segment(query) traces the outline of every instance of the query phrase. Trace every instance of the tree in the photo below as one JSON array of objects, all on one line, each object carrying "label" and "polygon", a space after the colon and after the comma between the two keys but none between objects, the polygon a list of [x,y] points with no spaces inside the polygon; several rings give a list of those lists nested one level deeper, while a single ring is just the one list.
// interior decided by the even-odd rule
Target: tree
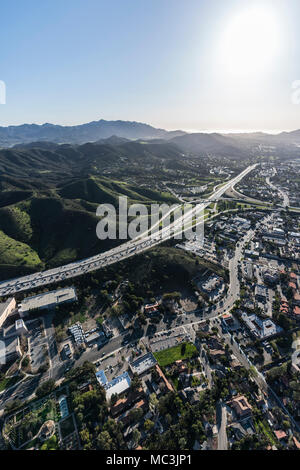
[{"label": "tree", "polygon": [[154,426],[154,422],[152,420],[148,419],[146,419],[144,423],[144,427],[145,431],[149,431],[148,432],[152,430]]},{"label": "tree", "polygon": [[140,431],[138,429],[134,429],[133,434],[133,440],[135,445],[139,442],[141,435]]},{"label": "tree", "polygon": [[141,387],[141,381],[137,374],[135,374],[134,373],[133,378],[131,382],[131,390],[136,391]]},{"label": "tree", "polygon": [[24,404],[18,399],[15,400],[11,401],[6,404],[5,407],[5,412],[7,413],[12,411],[18,408]]},{"label": "tree", "polygon": [[103,431],[98,435],[97,440],[97,448],[100,450],[113,450],[113,441],[108,431]]},{"label": "tree", "polygon": [[116,394],[112,394],[111,399],[111,406],[115,405],[115,403],[116,403],[118,399],[118,395]]},{"label": "tree", "polygon": [[50,393],[54,390],[55,386],[55,381],[52,379],[50,379],[45,382],[39,387],[37,389],[35,393],[38,398],[40,398]]},{"label": "tree", "polygon": [[140,408],[135,408],[137,409],[132,409],[129,414],[130,419],[131,421],[136,423],[139,422],[143,415],[143,410]]},{"label": "tree", "polygon": [[149,407],[151,411],[155,414],[157,410],[159,403],[159,402],[155,393],[152,393],[149,398]]}]

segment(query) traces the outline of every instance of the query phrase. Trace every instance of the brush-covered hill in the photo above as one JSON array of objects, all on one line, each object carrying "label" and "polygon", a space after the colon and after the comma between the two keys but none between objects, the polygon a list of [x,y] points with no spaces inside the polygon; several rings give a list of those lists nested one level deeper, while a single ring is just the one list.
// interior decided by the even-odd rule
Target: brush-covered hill
[{"label": "brush-covered hill", "polygon": [[49,180],[53,175],[55,180],[58,176],[78,175],[100,173],[105,169],[109,169],[115,166],[121,166],[125,162],[142,165],[147,164],[155,164],[158,162],[167,160],[174,161],[179,161],[182,157],[182,152],[174,143],[166,142],[161,143],[125,141],[121,140],[116,143],[88,143],[81,145],[74,145],[66,144],[60,145],[47,143],[46,147],[43,143],[35,142],[24,145],[20,145],[11,149],[4,149],[0,150],[0,176],[29,177]]},{"label": "brush-covered hill", "polygon": [[103,170],[111,167],[121,168],[126,163],[129,167],[134,164],[142,171],[143,165],[141,161],[153,162],[180,157],[180,152],[173,144],[145,145],[141,143],[122,141],[119,145],[87,144],[80,146],[65,145],[39,146],[39,143],[0,151],[0,279],[4,279],[32,271],[55,266],[90,256],[115,246],[118,242],[109,240],[101,241],[96,237],[96,227],[99,220],[96,216],[96,210],[99,204],[109,203],[118,208],[119,196],[127,196],[130,203],[173,203],[178,201],[171,193],[157,191],[152,187],[139,186],[133,183],[103,175]]}]

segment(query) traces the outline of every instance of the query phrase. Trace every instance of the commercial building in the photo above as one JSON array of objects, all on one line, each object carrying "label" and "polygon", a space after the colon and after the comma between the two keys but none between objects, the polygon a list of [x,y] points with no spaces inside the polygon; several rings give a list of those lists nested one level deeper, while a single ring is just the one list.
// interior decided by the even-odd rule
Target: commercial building
[{"label": "commercial building", "polygon": [[118,395],[125,391],[129,388],[131,384],[131,380],[128,373],[126,372],[115,378],[109,382],[108,382],[105,374],[104,371],[100,371],[96,373],[96,377],[98,381],[104,388],[106,392],[106,397],[108,401],[110,399],[112,395],[116,394]]},{"label": "commercial building", "polygon": [[251,281],[253,278],[253,266],[252,262],[248,261],[246,261],[243,265],[243,271],[245,276],[247,280]]},{"label": "commercial building", "polygon": [[230,328],[234,326],[234,320],[232,314],[228,313],[223,315],[222,314],[221,321],[222,325],[226,328]]},{"label": "commercial building", "polygon": [[248,315],[247,313],[243,312],[241,315],[243,321],[244,321],[250,332],[255,338],[264,339],[275,335],[281,332],[282,328],[278,326],[269,318],[261,318],[254,314]]},{"label": "commercial building", "polygon": [[67,287],[59,290],[51,291],[31,297],[25,298],[18,306],[18,310],[21,317],[26,316],[30,311],[35,310],[49,309],[54,308],[59,305],[64,303],[77,301],[76,291],[74,287]]},{"label": "commercial building", "polygon": [[0,327],[2,327],[2,326],[9,315],[15,310],[16,306],[16,302],[14,298],[12,297],[10,298],[8,298],[5,302],[1,303],[0,304]]},{"label": "commercial building", "polygon": [[0,365],[12,362],[21,357],[22,355],[19,336],[17,336],[13,337],[3,338],[0,342]]},{"label": "commercial building", "polygon": [[104,344],[109,341],[103,332],[95,331],[97,332],[92,333],[89,335],[85,335],[85,342],[90,346],[97,343],[102,344]]},{"label": "commercial building", "polygon": [[157,362],[155,358],[151,352],[137,359],[131,363],[129,364],[132,372],[133,374],[135,373],[139,375],[143,374],[145,372],[157,364]]},{"label": "commercial building", "polygon": [[266,301],[267,296],[268,292],[268,288],[266,286],[262,285],[256,285],[255,290],[255,296],[257,300],[257,301],[264,302]]}]

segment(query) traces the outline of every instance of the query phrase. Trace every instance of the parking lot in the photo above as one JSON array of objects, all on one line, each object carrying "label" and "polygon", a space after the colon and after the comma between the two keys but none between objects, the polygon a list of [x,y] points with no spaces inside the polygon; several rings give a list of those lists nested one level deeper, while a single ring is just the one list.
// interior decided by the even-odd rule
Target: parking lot
[{"label": "parking lot", "polygon": [[187,330],[184,326],[178,328],[172,332],[163,332],[157,333],[154,337],[150,339],[148,344],[152,351],[155,352],[173,347],[184,341],[191,341],[193,340],[192,336],[192,332]]}]

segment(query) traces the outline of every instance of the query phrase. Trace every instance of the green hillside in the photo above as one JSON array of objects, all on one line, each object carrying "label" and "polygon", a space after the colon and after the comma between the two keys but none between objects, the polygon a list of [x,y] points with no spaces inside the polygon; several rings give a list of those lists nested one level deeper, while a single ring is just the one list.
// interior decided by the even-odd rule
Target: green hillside
[{"label": "green hillside", "polygon": [[20,265],[26,267],[40,269],[44,266],[43,265],[38,255],[34,250],[24,243],[17,241],[12,238],[8,237],[3,231],[0,231],[0,264],[15,265]]},{"label": "green hillside", "polygon": [[120,242],[113,240],[99,240],[96,235],[96,227],[99,219],[96,215],[96,209],[100,203],[112,203],[118,210],[119,196],[128,196],[129,203],[173,203],[177,200],[171,195],[102,176],[76,177],[67,177],[54,182],[51,176],[47,173],[41,176],[39,180],[35,178],[28,178],[0,177],[0,226],[1,236],[0,279],[5,279],[44,267],[49,268],[91,256],[98,253],[109,249]]}]

